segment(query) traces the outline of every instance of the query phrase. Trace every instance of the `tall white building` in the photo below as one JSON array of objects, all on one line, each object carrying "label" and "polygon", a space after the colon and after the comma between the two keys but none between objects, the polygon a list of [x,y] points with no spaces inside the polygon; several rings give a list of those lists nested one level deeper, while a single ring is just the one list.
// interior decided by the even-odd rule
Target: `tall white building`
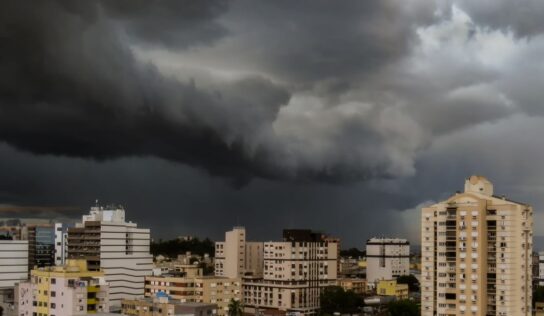
[{"label": "tall white building", "polygon": [[244,227],[234,227],[233,230],[225,232],[225,242],[215,242],[215,275],[231,278],[238,278],[245,275],[262,276],[263,270],[263,242],[252,242],[246,241],[246,232]]},{"label": "tall white building", "polygon": [[55,266],[61,266],[65,264],[68,254],[68,229],[69,225],[62,223],[55,223],[54,227],[55,233]]},{"label": "tall white building", "polygon": [[471,176],[465,183],[464,193],[457,193],[446,200],[422,209],[422,264],[421,287],[421,312],[423,316],[486,315],[511,316],[531,315],[532,287],[532,237],[533,211],[531,206],[509,200],[502,196],[493,195],[493,184],[482,176]]},{"label": "tall white building", "polygon": [[388,280],[395,279],[400,276],[410,274],[409,266],[410,252],[410,244],[406,239],[392,238],[370,238],[366,244],[367,268],[367,279],[368,283],[374,283],[380,280]]},{"label": "tall white building", "polygon": [[87,260],[89,270],[104,270],[105,280],[109,284],[110,306],[119,307],[122,299],[138,298],[144,296],[144,277],[152,274],[153,265],[152,256],[150,252],[150,229],[137,228],[137,224],[125,221],[125,210],[120,207],[103,208],[99,207],[92,207],[89,215],[84,215],[81,223],[77,223],[75,228],[68,228],[68,257],[72,259],[79,259],[83,258]]}]

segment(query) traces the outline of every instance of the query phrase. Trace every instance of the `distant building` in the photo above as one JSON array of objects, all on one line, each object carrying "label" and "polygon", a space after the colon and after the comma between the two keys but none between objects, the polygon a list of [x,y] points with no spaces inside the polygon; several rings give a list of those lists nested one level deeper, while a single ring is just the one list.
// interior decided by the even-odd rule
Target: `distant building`
[{"label": "distant building", "polygon": [[28,241],[24,240],[0,240],[0,289],[4,289],[13,288],[15,284],[28,279]]},{"label": "distant building", "polygon": [[152,256],[150,252],[150,229],[137,228],[137,224],[125,221],[125,210],[121,207],[92,207],[89,215],[84,215],[81,222],[74,227],[68,229],[68,258],[75,259],[85,259],[90,270],[97,271],[101,269],[105,273],[105,278],[110,287],[110,305],[115,308],[120,308],[122,299],[138,298],[144,296],[144,278],[152,273],[153,265]]},{"label": "distant building", "polygon": [[164,293],[173,299],[178,300],[183,303],[200,303],[217,304],[217,315],[222,316],[227,315],[228,311],[228,305],[231,299],[237,300],[241,300],[242,296],[241,289],[241,282],[240,278],[231,278],[216,276],[204,276],[201,268],[194,265],[179,265],[177,273],[164,274],[157,276],[149,276],[145,278],[145,296],[149,298],[154,298],[159,293]]},{"label": "distant building", "polygon": [[0,307],[3,308],[4,312],[9,315],[8,311],[15,309],[14,302],[14,288],[17,283],[25,281],[28,279],[28,241],[24,240],[16,240],[0,239]]},{"label": "distant building", "polygon": [[68,256],[68,228],[73,225],[69,225],[62,223],[54,223],[54,235],[55,233],[54,242],[54,246],[55,250],[54,255],[54,259],[55,265],[59,266],[60,265],[64,265]]},{"label": "distant building", "polygon": [[367,293],[367,281],[366,279],[358,278],[339,278],[337,282],[338,286],[342,287],[345,291],[352,291],[357,294],[361,294],[362,295]]},{"label": "distant building", "polygon": [[544,302],[535,302],[535,312],[534,316],[544,316]]},{"label": "distant building", "polygon": [[47,315],[83,315],[101,312],[105,312],[109,310],[108,292],[108,286],[104,279],[104,274],[99,271],[88,271],[85,260],[68,260],[66,266],[60,267],[47,267],[35,269],[31,271],[31,277],[29,281],[19,283],[16,287],[16,301],[18,309],[17,315],[24,316]]},{"label": "distant building", "polygon": [[393,296],[400,300],[404,299],[408,299],[409,295],[409,288],[408,284],[400,284],[395,280],[378,280],[376,287],[376,292],[378,295],[389,296]]},{"label": "distant building", "polygon": [[367,281],[370,283],[375,283],[380,280],[386,280],[395,279],[400,276],[405,275],[409,275],[410,271],[410,244],[406,239],[394,238],[370,238],[366,244],[367,268]]},{"label": "distant building", "polygon": [[263,242],[246,242],[246,232],[244,227],[234,227],[233,230],[226,232],[224,242],[215,242],[215,275],[233,278],[238,278],[245,275],[262,276],[263,270]]},{"label": "distant building", "polygon": [[37,267],[47,267],[55,265],[55,228],[53,224],[46,224],[42,225],[34,225],[28,226],[29,257],[29,271]]},{"label": "distant building", "polygon": [[336,284],[337,280],[337,265],[338,243],[326,241],[325,235],[307,230],[284,230],[282,242],[264,242],[264,273],[262,278],[247,277],[243,279],[243,291],[245,312],[253,314],[257,312],[274,313],[274,311],[286,313],[298,313],[304,315],[312,315],[318,312],[320,305],[320,296],[324,288]]},{"label": "distant building", "polygon": [[483,176],[472,176],[465,181],[465,189],[463,193],[457,193],[446,200],[422,209],[421,217],[422,239],[421,312],[423,316],[442,315],[531,315],[532,287],[532,237],[533,211],[531,206],[509,200],[502,196],[494,196],[493,191],[493,184]]},{"label": "distant building", "polygon": [[538,276],[537,274],[538,281],[538,285],[540,286],[544,286],[544,252],[539,252],[538,255]]},{"label": "distant building", "polygon": [[128,316],[163,316],[184,315],[207,316],[213,316],[217,314],[217,304],[199,303],[194,302],[188,303],[183,303],[178,300],[174,300],[167,294],[163,292],[157,292],[155,296],[138,299],[128,300],[122,300],[122,314]]}]

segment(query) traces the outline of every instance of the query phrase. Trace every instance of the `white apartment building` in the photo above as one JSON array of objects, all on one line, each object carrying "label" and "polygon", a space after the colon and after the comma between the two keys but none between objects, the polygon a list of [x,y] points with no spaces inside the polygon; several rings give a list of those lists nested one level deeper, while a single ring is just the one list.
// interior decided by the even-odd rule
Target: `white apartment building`
[{"label": "white apartment building", "polygon": [[464,193],[457,193],[446,200],[422,209],[422,259],[421,292],[421,312],[423,316],[483,315],[512,316],[531,315],[532,285],[532,241],[533,211],[531,206],[509,200],[502,196],[493,195],[493,184],[482,176],[471,176],[465,183]]},{"label": "white apartment building", "polygon": [[380,280],[388,280],[395,279],[400,276],[410,274],[410,244],[406,239],[394,238],[370,238],[366,244],[367,268],[367,282],[372,285]]},{"label": "white apartment building", "polygon": [[262,276],[263,270],[263,242],[250,242],[246,241],[246,232],[244,227],[234,227],[233,230],[225,232],[225,242],[215,242],[215,275],[231,278],[238,278],[245,275]]},{"label": "white apartment building", "polygon": [[264,242],[264,273],[262,278],[247,277],[242,279],[245,312],[254,314],[258,310],[273,310],[302,315],[315,315],[320,308],[320,294],[325,287],[335,285],[337,280],[337,252],[338,243],[326,241],[323,235],[306,230],[284,230],[284,242]]},{"label": "white apartment building", "polygon": [[0,240],[0,290],[13,289],[16,283],[27,280],[28,278],[28,240]]},{"label": "white apartment building", "polygon": [[55,233],[55,265],[59,266],[65,264],[68,254],[68,229],[69,225],[61,223],[55,223],[54,227]]},{"label": "white apartment building", "polygon": [[544,252],[539,252],[538,255],[538,285],[540,286],[544,286]]},{"label": "white apartment building", "polygon": [[137,224],[125,221],[125,210],[121,207],[112,207],[108,208],[98,207],[92,207],[89,215],[84,215],[81,223],[77,223],[75,228],[68,228],[68,257],[74,259],[86,259],[90,270],[103,270],[110,289],[110,302],[112,307],[120,307],[122,299],[130,299],[144,296],[144,277],[152,274],[153,264],[153,259],[150,253],[150,229],[137,228]]}]

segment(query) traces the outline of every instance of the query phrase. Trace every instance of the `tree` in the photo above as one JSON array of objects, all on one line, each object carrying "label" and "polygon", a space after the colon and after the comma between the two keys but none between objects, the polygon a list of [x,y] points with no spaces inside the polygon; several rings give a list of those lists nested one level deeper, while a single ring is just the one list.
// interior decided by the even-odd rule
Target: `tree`
[{"label": "tree", "polygon": [[533,291],[533,306],[534,306],[536,302],[544,302],[544,287],[542,286],[536,286]]},{"label": "tree", "polygon": [[403,275],[398,277],[397,279],[397,283],[400,284],[408,284],[410,293],[411,292],[418,292],[420,288],[419,282],[415,276],[410,274],[411,275]]},{"label": "tree", "polygon": [[342,250],[340,251],[340,255],[343,257],[349,257],[356,258],[363,257],[366,255],[366,251],[362,251],[356,248],[351,248],[347,250]]},{"label": "tree", "polygon": [[360,312],[360,308],[363,307],[364,303],[363,297],[357,294],[350,290],[346,291],[341,287],[337,286],[330,286],[326,287],[320,297],[321,314],[332,314],[336,312],[345,313],[356,313]]},{"label": "tree", "polygon": [[419,316],[420,314],[420,309],[418,305],[414,302],[409,300],[402,300],[398,301],[392,302],[388,304],[388,315],[391,316]]},{"label": "tree", "polygon": [[231,316],[242,316],[243,314],[243,307],[240,301],[239,300],[231,299],[228,305],[228,315]]}]

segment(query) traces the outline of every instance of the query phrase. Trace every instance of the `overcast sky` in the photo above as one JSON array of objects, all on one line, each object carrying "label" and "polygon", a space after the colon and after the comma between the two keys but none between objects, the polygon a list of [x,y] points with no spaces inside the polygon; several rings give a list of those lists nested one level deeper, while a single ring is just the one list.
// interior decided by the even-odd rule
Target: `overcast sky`
[{"label": "overcast sky", "polygon": [[419,211],[421,206],[443,199],[463,187],[464,179],[472,174],[486,175],[495,185],[495,192],[535,206],[535,235],[544,235],[544,104],[544,2],[529,0],[432,1],[428,0],[335,1],[179,0],[48,1],[32,2],[5,1],[0,12],[0,204],[74,206],[86,209],[96,201],[125,205],[128,219],[150,228],[156,239],[188,234],[219,239],[233,225],[246,225],[250,238],[264,240],[279,238],[282,228],[313,228],[341,237],[345,246],[361,246],[371,236],[405,237],[419,245]]}]

